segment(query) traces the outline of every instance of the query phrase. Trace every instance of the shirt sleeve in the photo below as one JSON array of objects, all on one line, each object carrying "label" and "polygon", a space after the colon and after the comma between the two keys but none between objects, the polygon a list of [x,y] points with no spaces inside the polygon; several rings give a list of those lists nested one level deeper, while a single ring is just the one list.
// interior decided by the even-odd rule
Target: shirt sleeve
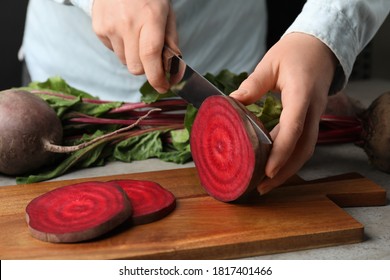
[{"label": "shirt sleeve", "polygon": [[76,6],[80,8],[86,13],[90,16],[91,16],[92,10],[93,0],[52,0],[55,2],[66,5],[72,5]]},{"label": "shirt sleeve", "polygon": [[331,92],[335,92],[343,88],[350,76],[355,61],[357,56],[374,36],[390,11],[390,1],[386,0],[352,0],[348,1],[342,0],[308,0],[304,6],[301,12],[293,23],[285,33],[300,32],[312,35],[319,39],[331,49],[339,61],[339,65],[336,71],[333,83],[331,88]]}]

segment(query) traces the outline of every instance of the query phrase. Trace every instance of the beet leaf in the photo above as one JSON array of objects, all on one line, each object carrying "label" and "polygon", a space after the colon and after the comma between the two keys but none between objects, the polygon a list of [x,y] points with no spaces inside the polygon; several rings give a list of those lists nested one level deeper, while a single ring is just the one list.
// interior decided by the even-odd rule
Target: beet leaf
[{"label": "beet leaf", "polygon": [[33,89],[40,90],[51,90],[54,92],[58,92],[77,97],[96,99],[98,98],[94,97],[88,93],[75,88],[67,84],[65,80],[58,76],[54,76],[49,78],[45,81],[43,82],[31,82],[26,89],[29,90]]}]

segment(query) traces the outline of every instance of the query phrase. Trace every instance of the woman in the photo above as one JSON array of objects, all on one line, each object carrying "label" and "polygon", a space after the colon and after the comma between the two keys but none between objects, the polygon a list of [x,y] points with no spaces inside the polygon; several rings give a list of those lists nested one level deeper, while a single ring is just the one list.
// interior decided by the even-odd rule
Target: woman
[{"label": "woman", "polygon": [[260,193],[265,193],[283,183],[287,178],[296,173],[312,154],[317,140],[319,119],[326,106],[327,94],[339,90],[346,84],[356,57],[373,36],[389,12],[390,2],[385,0],[312,0],[307,1],[301,13],[279,41],[267,53],[265,47],[266,23],[266,0],[247,0],[243,1],[229,0],[132,0],[30,0],[24,40],[24,49],[27,66],[33,80],[45,80],[48,76],[59,75],[72,85],[104,99],[136,101],[139,97],[138,88],[147,79],[162,94],[169,86],[163,70],[161,54],[164,43],[181,53],[188,63],[200,72],[216,73],[225,68],[235,72],[246,71],[252,73],[231,96],[246,104],[253,102],[270,90],[281,91],[283,110],[279,124],[271,133],[274,143],[266,168],[267,177],[258,188]]}]

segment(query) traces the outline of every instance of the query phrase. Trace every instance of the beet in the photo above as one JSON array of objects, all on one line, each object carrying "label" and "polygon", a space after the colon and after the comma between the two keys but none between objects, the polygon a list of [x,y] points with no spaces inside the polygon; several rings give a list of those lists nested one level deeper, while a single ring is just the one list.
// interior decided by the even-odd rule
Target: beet
[{"label": "beet", "polygon": [[80,183],[64,186],[44,194],[32,200],[26,207],[26,218],[31,235],[39,240],[56,243],[71,243],[89,240],[100,236],[108,232],[126,221],[131,220],[133,225],[146,224],[163,218],[175,209],[176,203],[174,195],[157,183],[151,181],[133,180],[115,180],[107,182],[93,181]]},{"label": "beet", "polygon": [[61,122],[52,108],[42,99],[30,92],[22,90],[15,90],[13,89],[0,92],[0,173],[8,175],[21,175],[35,170],[43,166],[51,163],[56,153],[69,153],[77,151],[104,139],[108,140],[112,137],[128,130],[134,127],[151,113],[161,109],[151,109],[134,122],[127,126],[75,146],[61,146],[63,131]]},{"label": "beet", "polygon": [[62,140],[62,127],[61,122],[52,108],[44,101],[40,98],[26,91],[20,90],[5,90],[0,93],[0,172],[9,175],[17,175],[29,172],[42,165],[50,163],[53,158],[53,153],[47,151],[44,147],[44,142],[60,144]]},{"label": "beet", "polygon": [[101,235],[107,232],[121,224],[131,216],[132,212],[131,204],[122,188],[113,183],[93,182],[85,182],[66,186],[59,188],[44,194],[32,200],[26,207],[26,219],[32,236],[43,241],[59,243],[67,243],[78,242],[92,239]]},{"label": "beet", "polygon": [[390,100],[390,92],[385,92],[372,102],[370,106],[359,116],[362,124],[362,132],[361,136],[362,140],[360,144],[366,153],[371,163],[380,170],[385,172],[390,173],[390,120],[389,116]]},{"label": "beet", "polygon": [[190,142],[194,162],[197,169],[201,184],[210,195],[223,202],[244,201],[256,188],[265,175],[265,165],[270,151],[271,145],[263,144],[258,137],[251,123],[244,112],[248,112],[257,123],[263,128],[265,128],[257,118],[247,111],[243,105],[231,98],[226,96],[211,96],[204,101],[199,109],[192,128]]},{"label": "beet", "polygon": [[385,172],[390,173],[390,116],[388,112],[390,105],[390,92],[384,92],[372,102],[368,108],[364,108],[360,105],[356,106],[357,102],[349,98],[351,101],[346,102],[336,96],[333,102],[329,102],[326,114],[321,116],[319,137],[316,143],[321,144],[350,143],[352,142],[364,149],[371,164],[376,168]]},{"label": "beet", "polygon": [[134,225],[146,224],[160,219],[171,213],[175,209],[176,203],[175,196],[156,182],[139,180],[132,180],[117,180],[111,181],[121,186],[126,193],[131,202],[133,209],[133,213],[131,218]]}]

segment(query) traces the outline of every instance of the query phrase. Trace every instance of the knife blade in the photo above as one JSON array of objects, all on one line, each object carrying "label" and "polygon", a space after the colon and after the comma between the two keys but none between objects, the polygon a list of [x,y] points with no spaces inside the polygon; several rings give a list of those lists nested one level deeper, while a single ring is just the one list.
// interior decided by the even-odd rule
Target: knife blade
[{"label": "knife blade", "polygon": [[[199,108],[204,100],[209,96],[218,95],[227,96],[200,74],[188,65],[182,58],[182,57],[166,45],[163,50],[163,58],[164,70],[169,74],[169,78],[171,85],[183,84],[176,92],[182,98],[193,105],[194,107]],[[261,142],[267,144],[272,144],[272,141],[266,132],[246,113],[246,116],[254,128]]]}]

